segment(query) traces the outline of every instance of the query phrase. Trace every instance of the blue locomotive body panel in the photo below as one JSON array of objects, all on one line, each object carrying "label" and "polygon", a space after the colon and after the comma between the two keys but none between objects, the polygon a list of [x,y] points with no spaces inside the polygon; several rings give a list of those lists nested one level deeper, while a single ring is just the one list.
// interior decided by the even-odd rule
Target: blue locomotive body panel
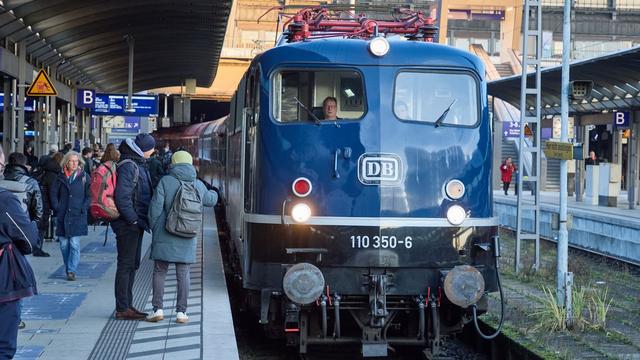
[{"label": "blue locomotive body panel", "polygon": [[[467,209],[471,218],[487,218],[492,216],[491,173],[491,131],[488,114],[484,67],[475,56],[446,46],[404,41],[391,41],[390,53],[380,58],[371,55],[364,40],[329,39],[283,45],[261,55],[254,65],[260,67],[260,111],[258,123],[255,176],[260,185],[252,192],[255,197],[251,214],[282,215],[283,199],[292,198],[291,184],[298,177],[307,177],[313,185],[313,190],[305,200],[311,204],[314,216],[342,217],[380,217],[445,218],[448,206],[454,201],[447,198],[444,191],[446,181],[460,179],[466,186],[465,196],[455,202]],[[271,106],[274,102],[272,80],[276,71],[297,69],[302,70],[323,69],[356,71],[362,75],[366,97],[366,111],[361,119],[323,122],[318,125],[308,122],[279,123],[274,118]],[[478,122],[473,126],[450,125],[445,122],[438,128],[431,123],[399,120],[393,112],[394,84],[397,74],[402,71],[432,72],[470,75],[477,84]],[[390,186],[364,184],[358,168],[361,157],[366,154],[385,154],[399,159],[399,181]]]}]

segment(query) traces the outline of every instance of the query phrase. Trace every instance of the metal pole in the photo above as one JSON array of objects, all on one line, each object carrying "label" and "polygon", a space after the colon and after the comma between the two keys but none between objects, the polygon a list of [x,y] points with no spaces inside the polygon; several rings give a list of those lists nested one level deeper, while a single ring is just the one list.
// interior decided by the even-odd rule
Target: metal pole
[{"label": "metal pole", "polygon": [[11,133],[10,135],[11,143],[10,147],[12,153],[16,151],[16,146],[17,132],[16,134],[17,122],[18,121],[16,112],[17,104],[17,80],[12,78],[12,82],[11,103],[12,103],[11,110],[12,108],[11,115]]},{"label": "metal pole", "polygon": [[[565,279],[568,269],[568,241],[567,218],[567,203],[568,199],[567,186],[567,160],[560,160],[560,218],[559,235],[557,249],[557,301],[559,306],[565,306]],[[570,42],[570,10],[571,0],[564,0],[563,34],[562,80],[561,85],[561,142],[568,142],[568,100],[569,80]]]},{"label": "metal pole", "polygon": [[126,109],[127,112],[134,112],[132,101],[133,83],[133,77],[134,55],[134,45],[135,41],[133,35],[126,35],[125,37],[127,42],[129,46],[129,54],[128,89],[128,99]]}]

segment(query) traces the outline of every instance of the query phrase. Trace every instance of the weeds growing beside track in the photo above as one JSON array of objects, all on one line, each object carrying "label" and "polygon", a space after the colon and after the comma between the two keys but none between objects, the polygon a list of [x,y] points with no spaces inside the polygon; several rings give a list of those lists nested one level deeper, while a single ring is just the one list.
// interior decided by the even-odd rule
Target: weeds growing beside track
[{"label": "weeds growing beside track", "polygon": [[[540,270],[535,271],[532,266],[526,266],[516,275],[514,268],[514,240],[512,231],[502,231],[500,267],[505,292],[506,312],[505,331],[513,338],[532,349],[543,358],[556,359],[611,358],[640,358],[640,275],[640,271],[632,266],[583,252],[570,250],[569,259],[569,270],[574,273],[574,286],[572,290],[572,322],[568,328],[565,322],[565,309],[556,303],[556,248],[554,243],[541,242]],[[523,242],[521,263],[531,265],[534,251],[532,242]],[[490,313],[498,314],[499,309],[498,297],[492,295]],[[484,315],[482,319],[493,325],[497,324],[498,318]]]}]

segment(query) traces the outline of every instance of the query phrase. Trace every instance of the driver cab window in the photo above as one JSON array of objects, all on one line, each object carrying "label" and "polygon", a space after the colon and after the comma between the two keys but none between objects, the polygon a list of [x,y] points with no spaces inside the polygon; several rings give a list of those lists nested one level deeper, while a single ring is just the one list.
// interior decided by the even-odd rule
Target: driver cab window
[{"label": "driver cab window", "polygon": [[274,92],[273,117],[280,122],[306,122],[346,120],[360,119],[364,114],[366,106],[363,81],[360,73],[353,71],[307,70],[283,70],[276,74],[273,81]]}]

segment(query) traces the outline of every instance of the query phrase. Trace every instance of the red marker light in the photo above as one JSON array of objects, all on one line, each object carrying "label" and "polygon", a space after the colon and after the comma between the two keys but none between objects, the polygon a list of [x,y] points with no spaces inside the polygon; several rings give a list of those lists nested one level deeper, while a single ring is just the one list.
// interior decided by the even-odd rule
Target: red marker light
[{"label": "red marker light", "polygon": [[295,195],[299,197],[306,197],[310,193],[312,189],[312,185],[310,181],[306,178],[302,177],[295,179],[292,185],[292,190]]}]

